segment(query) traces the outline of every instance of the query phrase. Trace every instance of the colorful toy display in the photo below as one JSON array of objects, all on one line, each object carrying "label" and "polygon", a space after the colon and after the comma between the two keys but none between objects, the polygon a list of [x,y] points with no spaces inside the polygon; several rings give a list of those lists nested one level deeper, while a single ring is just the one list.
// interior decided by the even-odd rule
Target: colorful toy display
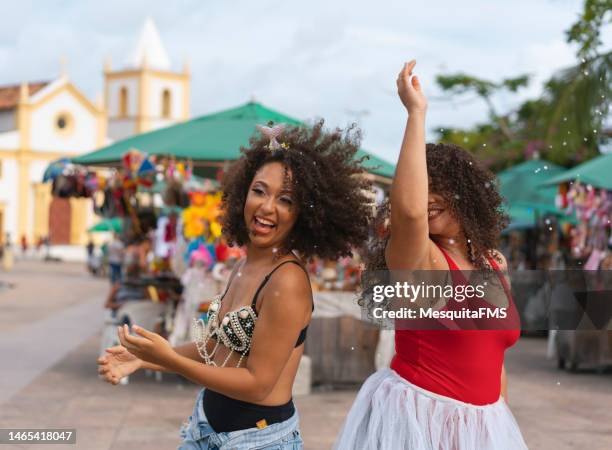
[{"label": "colorful toy display", "polygon": [[584,259],[590,256],[588,266],[592,268],[602,260],[608,247],[612,245],[611,225],[612,217],[612,192],[607,190],[597,188],[577,181],[560,186],[557,204],[566,206],[566,214],[575,214],[580,223],[571,230],[571,246],[572,256],[578,259]]}]

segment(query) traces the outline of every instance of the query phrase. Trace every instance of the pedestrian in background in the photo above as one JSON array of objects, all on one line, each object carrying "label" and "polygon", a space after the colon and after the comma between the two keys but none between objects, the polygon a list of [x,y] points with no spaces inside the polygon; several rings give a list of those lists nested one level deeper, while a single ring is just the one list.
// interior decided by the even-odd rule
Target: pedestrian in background
[{"label": "pedestrian in background", "polygon": [[124,252],[125,248],[123,243],[119,238],[117,234],[113,234],[113,240],[109,243],[107,251],[108,253],[108,260],[110,271],[110,278],[111,284],[117,283],[121,278],[121,273],[124,257]]}]

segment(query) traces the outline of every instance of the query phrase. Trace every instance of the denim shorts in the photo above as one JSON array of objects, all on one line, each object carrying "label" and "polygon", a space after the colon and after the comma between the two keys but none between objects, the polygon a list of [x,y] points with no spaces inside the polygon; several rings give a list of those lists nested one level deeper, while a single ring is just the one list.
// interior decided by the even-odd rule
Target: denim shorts
[{"label": "denim shorts", "polygon": [[283,422],[273,424],[261,429],[257,428],[252,428],[230,432],[224,432],[216,433],[208,422],[203,409],[203,401],[204,389],[202,389],[198,396],[191,416],[181,429],[181,435],[182,441],[178,449],[183,450],[297,450],[304,449],[299,429],[299,418],[296,410],[292,417]]}]

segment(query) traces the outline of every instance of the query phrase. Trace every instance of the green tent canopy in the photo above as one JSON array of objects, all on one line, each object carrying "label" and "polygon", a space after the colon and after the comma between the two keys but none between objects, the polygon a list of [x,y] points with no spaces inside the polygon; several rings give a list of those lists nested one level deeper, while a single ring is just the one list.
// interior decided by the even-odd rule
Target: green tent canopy
[{"label": "green tent canopy", "polygon": [[496,174],[500,183],[500,191],[506,203],[505,209],[511,220],[510,228],[529,228],[535,225],[538,215],[553,214],[563,217],[563,213],[556,208],[555,201],[557,190],[556,186],[541,187],[541,185],[553,177],[564,172],[563,168],[545,160],[529,160]]},{"label": "green tent canopy", "polygon": [[[111,145],[73,159],[74,163],[86,165],[101,165],[118,163],[124,153],[134,148],[150,155],[172,155],[178,158],[194,160],[197,173],[201,176],[214,176],[214,170],[202,171],[197,171],[197,161],[216,164],[220,168],[224,162],[240,158],[240,147],[248,145],[249,138],[253,135],[258,124],[266,124],[270,121],[295,125],[304,124],[298,120],[268,108],[256,102],[250,102],[242,106],[199,117],[185,122],[126,138]],[[369,156],[363,166],[371,173],[387,178],[392,178],[394,171],[394,165],[360,149],[356,157]]]},{"label": "green tent canopy", "polygon": [[550,187],[542,188],[541,184],[549,180],[553,177],[564,172],[563,168],[545,160],[529,160],[501,172],[497,174],[500,184],[500,191],[505,200],[511,205],[518,203],[523,203],[538,204],[550,206],[554,206],[555,198],[557,190],[556,187]]},{"label": "green tent canopy", "polygon": [[545,185],[557,185],[569,181],[578,180],[585,184],[589,184],[597,188],[612,190],[612,153],[608,153],[599,156],[567,170],[543,183]]},{"label": "green tent canopy", "polygon": [[120,233],[123,227],[122,223],[122,219],[118,217],[103,220],[97,224],[89,228],[87,231],[91,233],[100,232],[113,232]]}]

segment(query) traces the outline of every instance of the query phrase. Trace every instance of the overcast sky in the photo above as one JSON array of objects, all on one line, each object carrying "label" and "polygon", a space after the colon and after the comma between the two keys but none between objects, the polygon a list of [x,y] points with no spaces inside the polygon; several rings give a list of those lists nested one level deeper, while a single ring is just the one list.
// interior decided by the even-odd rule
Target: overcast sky
[{"label": "overcast sky", "polygon": [[[330,126],[344,126],[357,119],[364,131],[363,147],[391,161],[396,160],[406,115],[395,93],[395,79],[404,61],[417,58],[417,71],[430,101],[428,127],[467,126],[485,118],[486,110],[479,101],[451,102],[441,100],[434,83],[435,74],[461,71],[494,80],[526,73],[534,76],[531,86],[521,97],[538,95],[543,80],[556,70],[575,62],[574,49],[566,44],[564,32],[575,20],[582,7],[582,0],[470,0],[388,1],[324,0],[294,1],[287,0],[225,1],[178,0],[172,2],[111,0],[97,1],[55,0],[37,1],[0,1],[3,19],[0,29],[0,84],[49,79],[59,75],[61,57],[66,57],[69,78],[92,100],[103,88],[102,68],[105,56],[111,56],[115,68],[122,65],[135,42],[146,16],[154,18],[174,67],[180,70],[186,57],[191,60],[192,80],[191,110],[194,116],[239,105],[253,97],[264,104],[300,119],[325,118]],[[516,105],[518,98],[496,98],[500,110]],[[609,31],[605,37],[608,48],[612,40]]]}]

